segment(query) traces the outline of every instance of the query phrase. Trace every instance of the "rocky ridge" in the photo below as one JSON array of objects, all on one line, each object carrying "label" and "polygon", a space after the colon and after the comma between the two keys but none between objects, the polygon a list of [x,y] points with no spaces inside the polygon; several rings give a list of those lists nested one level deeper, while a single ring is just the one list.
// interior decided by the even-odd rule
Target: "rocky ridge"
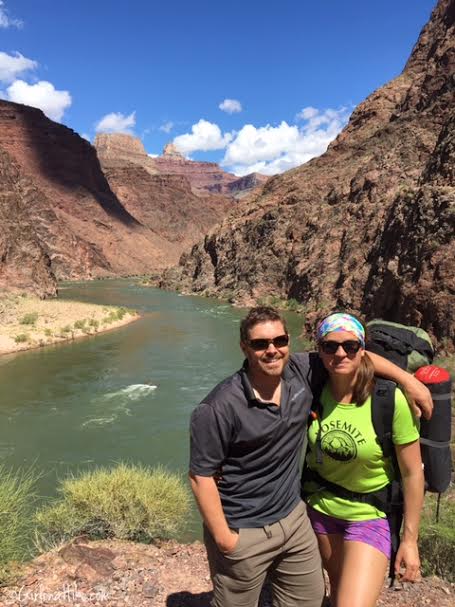
[{"label": "rocky ridge", "polygon": [[[95,145],[102,169],[111,189],[128,212],[154,233],[158,234],[172,244],[172,251],[167,247],[169,263],[176,262],[183,251],[205,235],[208,229],[221,220],[235,205],[234,199],[194,188],[185,174],[167,172],[155,164],[156,158],[149,157],[139,139],[127,134],[99,134],[95,140]],[[189,163],[168,145],[167,152],[173,162],[185,164]]]},{"label": "rocky ridge", "polygon": [[439,0],[401,75],[373,93],[355,109],[347,126],[323,155],[302,166],[270,179],[259,194],[240,206],[196,246],[182,256],[179,266],[165,273],[161,286],[225,297],[234,302],[248,304],[265,297],[295,298],[305,307],[308,323],[312,324],[316,315],[337,307],[423,326],[452,350],[455,336],[455,263],[453,258],[455,225],[455,189],[453,157],[455,90],[455,0]]},{"label": "rocky ridge", "polygon": [[217,163],[211,162],[198,162],[186,159],[172,142],[166,145],[161,156],[153,157],[148,155],[141,141],[132,135],[115,133],[113,134],[98,134],[95,139],[94,145],[103,168],[111,169],[131,165],[140,166],[149,173],[170,176],[176,176],[186,179],[195,195],[207,198],[208,193],[216,193],[228,196],[241,196],[262,185],[268,178],[259,174],[253,174],[240,178],[221,169]]},{"label": "rocky ridge", "polygon": [[[114,183],[119,190],[125,191],[131,175],[124,169],[126,165],[137,173],[138,179],[133,188],[145,183],[148,190],[139,197],[130,195],[128,210],[111,188],[102,170],[94,148],[70,129],[49,119],[38,109],[0,100],[0,214],[4,228],[0,236],[0,287],[32,291],[42,297],[55,295],[57,279],[79,279],[148,273],[159,270],[177,261],[183,249],[196,241],[231,208],[233,201],[224,197],[197,198],[192,192],[190,185],[179,177],[169,177],[169,189],[162,176],[156,175],[148,163],[142,164],[143,156],[149,157],[136,141],[128,151],[128,160],[123,160],[118,147],[115,151],[116,164],[114,168],[125,177],[125,183]],[[141,163],[129,161],[141,157]]]},{"label": "rocky ridge", "polygon": [[101,133],[96,135],[94,142],[94,146],[97,152],[98,157],[102,163],[111,167],[122,167],[129,164],[138,165],[153,175],[159,173],[154,163],[153,159],[149,157],[140,139],[127,134],[119,133],[111,134]]}]

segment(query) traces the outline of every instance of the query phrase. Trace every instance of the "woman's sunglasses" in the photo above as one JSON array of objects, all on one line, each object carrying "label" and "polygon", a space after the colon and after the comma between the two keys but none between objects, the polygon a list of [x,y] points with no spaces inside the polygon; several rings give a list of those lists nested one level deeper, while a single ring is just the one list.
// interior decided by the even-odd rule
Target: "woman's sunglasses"
[{"label": "woman's sunglasses", "polygon": [[260,338],[252,339],[247,342],[250,347],[255,351],[267,350],[270,344],[273,344],[275,348],[282,348],[288,346],[289,342],[289,335],[283,334],[272,339]]},{"label": "woman's sunglasses", "polygon": [[322,351],[326,354],[332,355],[336,353],[339,347],[341,346],[346,354],[355,354],[359,351],[361,347],[361,342],[354,340],[349,340],[341,342],[328,340],[319,342],[319,345]]}]

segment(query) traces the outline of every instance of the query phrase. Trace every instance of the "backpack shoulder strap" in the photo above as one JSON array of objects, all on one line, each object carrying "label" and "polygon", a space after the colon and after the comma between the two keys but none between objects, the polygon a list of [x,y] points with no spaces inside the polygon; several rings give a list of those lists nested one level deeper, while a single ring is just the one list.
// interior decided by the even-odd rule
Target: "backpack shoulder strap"
[{"label": "backpack shoulder strap", "polygon": [[391,492],[388,498],[391,502],[389,511],[387,515],[391,533],[391,556],[389,569],[390,587],[392,587],[395,576],[394,567],[396,556],[400,542],[400,533],[403,517],[403,506],[399,467],[392,438],[393,434],[393,419],[395,407],[395,396],[396,384],[391,381],[380,378],[376,380],[372,396],[372,422],[377,435],[377,439],[382,449],[384,457],[391,457],[395,473],[395,480],[391,483],[390,488]]},{"label": "backpack shoulder strap", "polygon": [[375,383],[372,395],[372,421],[377,437],[378,442],[382,450],[385,457],[393,457],[395,452],[392,439],[393,419],[395,407],[395,393],[396,385],[394,382],[380,378],[378,378]]}]

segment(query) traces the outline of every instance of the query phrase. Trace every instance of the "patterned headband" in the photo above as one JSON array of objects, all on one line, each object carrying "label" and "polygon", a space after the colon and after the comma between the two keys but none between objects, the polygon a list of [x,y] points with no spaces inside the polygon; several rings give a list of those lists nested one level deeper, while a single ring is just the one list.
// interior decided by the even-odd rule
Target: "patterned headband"
[{"label": "patterned headband", "polygon": [[328,333],[345,331],[353,333],[357,337],[363,348],[365,347],[365,331],[361,323],[354,317],[348,314],[342,313],[336,313],[328,316],[319,323],[316,330],[316,337],[318,342],[322,340]]}]

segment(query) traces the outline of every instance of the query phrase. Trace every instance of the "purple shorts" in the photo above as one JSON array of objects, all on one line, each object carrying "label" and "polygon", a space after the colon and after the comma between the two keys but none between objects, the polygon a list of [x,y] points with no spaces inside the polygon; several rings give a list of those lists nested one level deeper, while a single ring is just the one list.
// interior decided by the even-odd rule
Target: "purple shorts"
[{"label": "purple shorts", "polygon": [[356,541],[368,544],[379,550],[389,559],[391,555],[391,537],[389,524],[387,518],[382,518],[360,521],[349,521],[326,515],[308,506],[308,515],[315,533],[323,535],[332,534],[339,534],[343,536],[344,541]]}]

